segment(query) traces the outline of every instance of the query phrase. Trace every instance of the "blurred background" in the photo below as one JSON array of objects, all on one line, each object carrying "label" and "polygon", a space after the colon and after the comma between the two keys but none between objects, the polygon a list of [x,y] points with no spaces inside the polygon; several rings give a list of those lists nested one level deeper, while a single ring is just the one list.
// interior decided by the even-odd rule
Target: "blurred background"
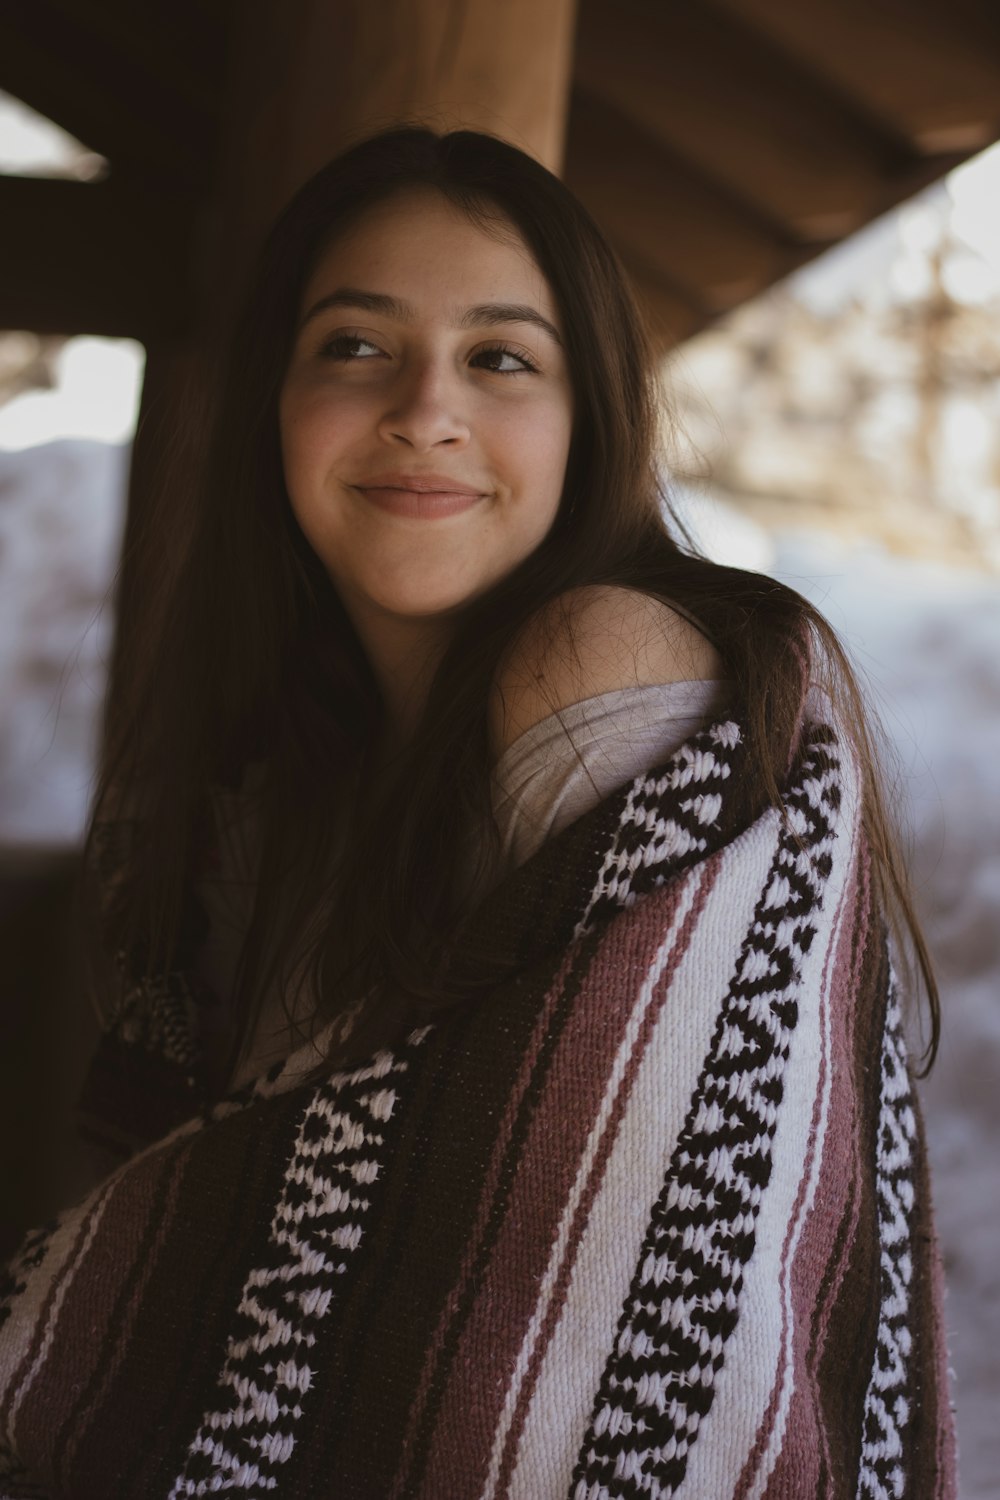
[{"label": "blurred background", "polygon": [[621,0],[408,3],[151,3],[138,14],[108,0],[32,0],[0,14],[0,206],[0,627],[0,938],[3,944],[1,1249],[76,1189],[71,1107],[94,1037],[79,996],[70,900],[100,739],[100,722],[116,630],[128,630],[127,586],[114,590],[123,537],[142,508],[210,339],[270,214],[305,175],[355,133],[404,115],[499,130],[562,172],[614,241],[635,283],[657,340],[663,375],[664,470],[676,505],[711,556],[780,576],[813,599],[844,635],[888,734],[919,907],[942,983],[944,1021],[940,1060],[922,1087],[949,1290],[946,1311],[956,1383],[963,1500],[1000,1493],[1000,1206],[995,1153],[1000,1111],[1000,140],[1000,18],[988,0],[740,0],[674,6]]}]

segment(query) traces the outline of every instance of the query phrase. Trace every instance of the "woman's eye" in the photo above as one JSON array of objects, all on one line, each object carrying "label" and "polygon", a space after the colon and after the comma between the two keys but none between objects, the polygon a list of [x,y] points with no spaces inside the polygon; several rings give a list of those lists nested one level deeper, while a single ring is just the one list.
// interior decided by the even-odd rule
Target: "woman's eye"
[{"label": "woman's eye", "polygon": [[347,362],[380,356],[383,352],[371,341],[356,335],[346,334],[337,334],[323,344],[321,352],[325,357]]},{"label": "woman's eye", "polygon": [[499,345],[477,351],[472,362],[496,373],[509,374],[522,373],[526,371],[537,372],[537,367],[527,356],[505,346]]}]

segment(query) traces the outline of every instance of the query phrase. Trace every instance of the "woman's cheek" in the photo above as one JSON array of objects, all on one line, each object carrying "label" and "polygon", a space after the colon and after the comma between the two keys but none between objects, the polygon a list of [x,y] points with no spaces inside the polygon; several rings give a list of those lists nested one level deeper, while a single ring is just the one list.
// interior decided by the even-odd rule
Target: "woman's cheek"
[{"label": "woman's cheek", "polygon": [[320,478],[328,463],[334,458],[338,445],[345,432],[345,414],[340,405],[311,392],[309,398],[296,401],[284,415],[282,423],[282,447],[287,482],[291,485],[293,473],[297,483],[307,482],[311,478]]}]

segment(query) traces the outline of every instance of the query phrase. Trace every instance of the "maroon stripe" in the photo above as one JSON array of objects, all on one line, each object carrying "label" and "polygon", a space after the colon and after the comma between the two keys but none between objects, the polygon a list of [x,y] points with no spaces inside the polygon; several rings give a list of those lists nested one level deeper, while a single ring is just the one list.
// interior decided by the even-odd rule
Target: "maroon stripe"
[{"label": "maroon stripe", "polygon": [[[67,1493],[79,1485],[80,1474],[76,1462],[79,1446],[94,1415],[109,1410],[114,1411],[117,1430],[122,1413],[118,1405],[105,1406],[114,1374],[122,1368],[133,1328],[159,1252],[171,1225],[189,1148],[187,1141],[165,1154],[154,1175],[159,1179],[141,1245],[132,1256],[132,1276],[116,1264],[119,1278],[106,1277],[118,1294],[115,1307],[109,1316],[98,1316],[106,1337],[94,1346],[101,1356],[95,1374],[73,1414],[72,1425],[67,1427],[62,1454],[54,1454],[53,1472]],[[69,1348],[85,1345],[87,1332],[92,1333],[96,1299],[89,1295],[72,1320],[68,1318],[62,1332]],[[102,1225],[98,1237],[103,1243],[105,1228],[113,1233],[116,1224]],[[122,1194],[122,1207],[127,1197],[141,1201],[147,1194]],[[88,1282],[101,1282],[90,1266],[87,1275]]]},{"label": "maroon stripe", "polygon": [[876,1345],[880,1300],[880,1250],[875,1171],[875,1154],[880,1102],[880,1058],[888,992],[884,945],[871,885],[871,873],[867,854],[860,865],[855,923],[856,935],[852,978],[845,995],[845,1020],[853,1023],[850,1054],[835,1064],[846,1071],[853,1104],[853,1200],[848,1206],[851,1215],[837,1244],[830,1280],[822,1292],[822,1307],[805,1374],[823,1441],[820,1493],[854,1493],[859,1471],[866,1392]]},{"label": "maroon stripe", "polygon": [[565,959],[544,1001],[497,1131],[496,1144],[486,1171],[477,1214],[459,1271],[458,1278],[447,1298],[424,1361],[410,1411],[400,1458],[400,1466],[388,1500],[396,1500],[406,1483],[413,1458],[415,1441],[430,1395],[434,1378],[444,1352],[448,1330],[466,1294],[470,1275],[480,1253],[490,1225],[491,1211],[499,1190],[501,1176],[516,1125],[534,1072],[542,1041],[552,1021],[553,1014],[563,997],[567,981],[577,961],[577,955],[571,952]]},{"label": "maroon stripe", "polygon": [[[98,1192],[84,1216],[74,1253],[68,1258],[50,1292],[38,1324],[35,1348],[40,1347],[57,1293],[66,1284],[42,1368],[20,1406],[16,1423],[22,1459],[30,1468],[42,1461],[40,1472],[63,1488],[57,1477],[63,1464],[64,1445],[72,1438],[80,1404],[111,1353],[115,1332],[111,1316],[119,1296],[122,1276],[128,1276],[141,1255],[166,1174],[161,1161],[150,1162],[143,1183],[134,1185],[127,1173]],[[113,1270],[104,1264],[108,1237],[120,1237],[123,1252]],[[83,1248],[88,1231],[103,1206],[91,1243]],[[34,1443],[45,1444],[37,1456],[29,1450]]]},{"label": "maroon stripe", "polygon": [[[782,1443],[769,1478],[768,1490],[776,1495],[800,1493],[819,1497],[826,1437],[818,1408],[812,1353],[814,1337],[822,1343],[827,1321],[821,1311],[816,1317],[817,1304],[832,1297],[844,1271],[839,1253],[845,1226],[857,1212],[853,1188],[857,1150],[856,1125],[853,1119],[850,1065],[856,952],[857,878],[844,891],[833,925],[819,993],[822,1010],[828,1012],[830,1038],[821,1055],[806,1157],[783,1248],[779,1284],[782,1325],[778,1364],[769,1402],[732,1498],[745,1500],[771,1443],[782,1397],[791,1380],[792,1390]],[[790,1258],[791,1237],[799,1221],[809,1178],[813,1171],[823,1092],[829,1075],[830,1093],[819,1167],[820,1182],[800,1236],[794,1260]],[[786,1290],[789,1286],[792,1311],[792,1345],[789,1362]],[[822,1039],[825,1019],[821,1011],[819,1026]]]},{"label": "maroon stripe", "polygon": [[[534,1114],[506,1209],[461,1329],[436,1416],[420,1496],[432,1500],[450,1483],[458,1493],[477,1494],[484,1481],[499,1419],[565,1209],[607,1091],[609,1075],[633,1013],[638,976],[648,971],[688,887],[686,879],[650,896],[614,921],[597,950],[562,1037]],[[649,1005],[631,1062],[614,1103],[612,1115],[575,1218],[565,1258],[512,1428],[505,1463],[512,1460],[545,1349],[561,1312],[573,1263],[638,1067],[666,995],[670,977],[665,975]],[[701,890],[677,937],[675,952],[684,952],[715,873],[716,862],[693,877]],[[624,1004],[613,1009],[609,1002],[629,974]]]},{"label": "maroon stripe", "polygon": [[212,1401],[247,1269],[265,1254],[273,1211],[309,1089],[259,1102],[189,1138],[173,1208],[149,1260],[147,1288],[131,1308],[125,1357],[111,1372],[112,1379],[79,1451],[77,1469],[87,1480],[82,1493],[100,1492],[103,1500],[156,1493],[174,1478],[207,1404]]},{"label": "maroon stripe", "polygon": [[[719,873],[720,857],[715,855],[693,874],[696,886],[692,907],[686,916],[676,937],[673,952],[653,990],[634,1049],[614,1102],[606,1130],[576,1211],[558,1276],[520,1392],[501,1460],[497,1494],[502,1495],[510,1481],[528,1412],[545,1356],[563,1312],[580,1244],[596,1198],[604,1179],[605,1171],[642,1062],[658,1024],[676,968],[686,955],[692,935]],[[620,1309],[609,1310],[608,1329],[609,1342]],[[668,930],[673,911],[657,923],[659,935]]]},{"label": "maroon stripe", "polygon": [[[831,1097],[831,1148],[842,1147],[839,1162],[848,1175],[846,1186],[841,1182],[842,1209],[828,1257],[826,1276],[812,1294],[811,1304],[803,1299],[803,1331],[807,1325],[805,1310],[811,1305],[814,1309],[805,1350],[805,1370],[797,1399],[804,1401],[807,1391],[815,1413],[820,1464],[817,1486],[827,1487],[836,1468],[824,1406],[820,1367],[837,1301],[844,1287],[851,1245],[856,1241],[861,1211],[861,1121],[858,1114],[856,1025],[859,999],[863,994],[863,956],[874,940],[870,857],[866,846],[862,845],[849,890],[852,897],[850,922],[835,973],[832,994],[833,1087]],[[821,1171],[824,1188],[831,1170],[825,1163]],[[817,1203],[817,1212],[822,1214],[825,1203]],[[843,1110],[833,1110],[838,1098]],[[796,1416],[794,1403],[790,1421]]]},{"label": "maroon stripe", "polygon": [[934,1227],[922,1115],[916,1093],[913,1100],[917,1126],[916,1212],[913,1221],[913,1275],[910,1291],[910,1325],[913,1331],[910,1388],[911,1415],[909,1430],[912,1450],[908,1477],[914,1495],[927,1496],[929,1500],[955,1500],[957,1483],[954,1421],[949,1400],[949,1380],[943,1314],[942,1261]]},{"label": "maroon stripe", "polygon": [[[95,1216],[103,1206],[110,1189],[106,1186],[96,1194],[90,1207],[81,1213],[74,1241],[64,1250],[62,1264],[53,1276],[50,1287],[34,1319],[34,1333],[17,1370],[11,1373],[6,1397],[0,1410],[0,1430],[9,1430],[12,1406],[31,1370],[45,1341],[49,1319],[55,1302],[65,1280],[75,1269]],[[16,1425],[21,1426],[24,1407],[22,1403]],[[35,1380],[45,1380],[44,1372],[39,1372]]]},{"label": "maroon stripe", "polygon": [[[287,1133],[271,1106],[269,1123],[260,1118],[266,1107],[215,1124],[209,1132],[188,1134],[145,1155],[90,1201],[75,1243],[80,1246],[103,1198],[107,1205],[85,1254],[74,1249],[76,1271],[60,1307],[46,1364],[25,1400],[17,1422],[19,1457],[57,1493],[111,1497],[157,1493],[176,1470],[164,1456],[188,1441],[205,1403],[193,1371],[213,1383],[225,1348],[223,1322],[235,1306],[220,1276],[237,1262],[237,1286],[243,1283],[242,1263],[260,1232],[261,1201],[275,1172],[281,1180]],[[249,1156],[254,1168],[247,1181],[243,1158]],[[249,1136],[256,1149],[248,1153],[242,1141]],[[277,1105],[296,1114],[300,1105]],[[196,1417],[188,1413],[189,1402],[197,1403]]]}]

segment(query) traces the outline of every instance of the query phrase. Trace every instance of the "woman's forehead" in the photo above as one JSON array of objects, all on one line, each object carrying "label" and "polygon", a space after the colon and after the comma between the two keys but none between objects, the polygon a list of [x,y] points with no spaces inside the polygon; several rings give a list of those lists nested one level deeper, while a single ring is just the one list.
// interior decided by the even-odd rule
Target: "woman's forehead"
[{"label": "woman's forehead", "polygon": [[418,188],[402,191],[366,210],[320,252],[307,283],[303,299],[303,314],[321,297],[328,296],[343,285],[385,295],[405,304],[424,292],[439,298],[447,292],[456,305],[506,299],[529,300],[554,323],[555,300],[540,267],[516,226],[494,206],[484,204],[484,213],[467,211],[434,189]]}]

